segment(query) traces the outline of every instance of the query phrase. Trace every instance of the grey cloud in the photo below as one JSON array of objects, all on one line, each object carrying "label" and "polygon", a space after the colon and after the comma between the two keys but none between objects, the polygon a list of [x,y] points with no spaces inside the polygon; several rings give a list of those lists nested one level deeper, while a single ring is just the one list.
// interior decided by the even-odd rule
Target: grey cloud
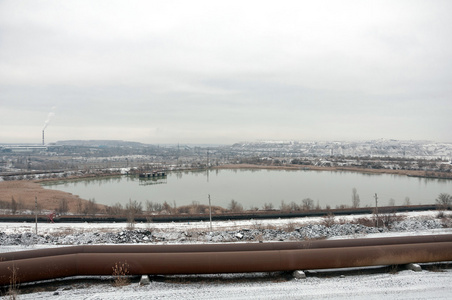
[{"label": "grey cloud", "polygon": [[[51,125],[56,134],[59,125],[78,138],[89,132],[79,124],[91,129],[89,134],[102,136],[106,127],[117,128],[117,139],[127,138],[118,128],[134,130],[139,141],[148,142],[161,140],[177,142],[186,139],[229,141],[260,138],[277,139],[281,137],[291,139],[314,138],[325,139],[346,138],[451,139],[446,123],[451,112],[452,22],[448,15],[452,8],[449,1],[414,2],[410,1],[382,1],[369,3],[360,1],[284,1],[277,3],[270,1],[187,2],[183,1],[104,1],[26,2],[2,1],[0,7],[0,111],[7,113],[0,124],[8,131],[23,130],[22,125],[41,127],[51,107],[58,106],[58,113]],[[12,134],[0,134],[0,140],[9,140]]]}]

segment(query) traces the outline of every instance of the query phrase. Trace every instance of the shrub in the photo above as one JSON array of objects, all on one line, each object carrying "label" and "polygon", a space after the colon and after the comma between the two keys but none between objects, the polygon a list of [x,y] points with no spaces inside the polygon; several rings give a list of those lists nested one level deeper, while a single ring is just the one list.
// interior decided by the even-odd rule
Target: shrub
[{"label": "shrub", "polygon": [[335,223],[335,218],[334,214],[330,213],[328,214],[327,215],[323,217],[323,220],[321,224],[327,227],[330,227],[334,225]]},{"label": "shrub", "polygon": [[436,200],[437,205],[439,209],[445,209],[443,210],[450,209],[452,206],[452,196],[446,193],[441,193]]},{"label": "shrub", "polygon": [[394,225],[394,223],[402,221],[404,218],[405,217],[395,214],[397,213],[394,213],[390,214],[384,214],[380,216],[381,222],[380,220],[379,224],[383,224],[385,227],[390,228]]},{"label": "shrub", "polygon": [[290,222],[286,224],[284,228],[284,231],[289,232],[294,232],[297,226],[297,224],[292,222]]},{"label": "shrub", "polygon": [[120,203],[116,203],[115,205],[108,207],[107,208],[107,213],[113,215],[120,215],[124,213],[124,211],[123,207]]},{"label": "shrub", "polygon": [[129,266],[126,261],[123,263],[119,263],[121,262],[115,263],[115,264],[112,268],[113,273],[112,274],[114,278],[114,283],[112,284],[116,287],[123,286],[129,284]]},{"label": "shrub", "polygon": [[146,200],[146,211],[149,212],[159,212],[163,210],[163,208],[162,204],[158,203],[153,203],[152,201]]},{"label": "shrub", "polygon": [[262,209],[265,210],[273,210],[274,208],[272,203],[266,203],[264,204]]},{"label": "shrub", "polygon": [[8,299],[12,299],[13,300],[18,299],[19,281],[18,274],[17,270],[19,269],[14,266],[13,267],[11,270],[8,266],[8,270],[12,271],[11,272],[10,279],[10,285],[8,291]]},{"label": "shrub", "polygon": [[130,198],[128,204],[126,204],[126,208],[125,208],[129,215],[130,214],[136,215],[142,213],[142,203],[135,200],[133,202]]}]

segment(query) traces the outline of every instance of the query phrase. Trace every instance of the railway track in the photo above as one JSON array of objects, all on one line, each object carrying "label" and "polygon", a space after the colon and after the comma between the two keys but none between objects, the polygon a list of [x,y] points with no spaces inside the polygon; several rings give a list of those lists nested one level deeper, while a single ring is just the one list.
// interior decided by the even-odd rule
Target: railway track
[{"label": "railway track", "polygon": [[268,272],[343,268],[437,262],[452,261],[452,235],[443,235],[333,240],[319,240],[296,242],[257,243],[213,244],[172,245],[90,245],[12,252],[0,254],[0,286],[9,285],[13,274],[19,283],[31,282],[76,276],[112,276],[114,266],[118,264],[126,264],[128,268],[128,275],[163,275]]}]

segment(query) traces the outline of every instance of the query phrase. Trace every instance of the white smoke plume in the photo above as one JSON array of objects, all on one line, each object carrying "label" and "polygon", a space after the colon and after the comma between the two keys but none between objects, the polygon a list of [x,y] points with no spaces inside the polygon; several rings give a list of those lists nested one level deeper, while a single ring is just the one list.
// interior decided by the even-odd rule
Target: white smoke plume
[{"label": "white smoke plume", "polygon": [[48,125],[49,125],[50,121],[55,114],[54,112],[55,108],[55,107],[56,106],[52,107],[51,113],[50,111],[49,113],[46,120],[44,124],[44,126],[42,130],[44,131]]}]

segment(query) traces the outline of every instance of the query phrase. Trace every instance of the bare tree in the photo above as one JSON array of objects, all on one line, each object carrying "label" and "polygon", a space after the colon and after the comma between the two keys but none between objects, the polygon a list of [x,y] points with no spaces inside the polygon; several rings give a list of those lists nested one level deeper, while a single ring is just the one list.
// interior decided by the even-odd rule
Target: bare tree
[{"label": "bare tree", "polygon": [[83,212],[83,204],[81,199],[79,197],[77,200],[76,206],[77,214],[82,214]]},{"label": "bare tree", "polygon": [[13,215],[16,214],[18,206],[18,205],[13,196],[12,195],[11,204],[11,210]]},{"label": "bare tree", "polygon": [[320,204],[318,199],[316,205],[315,210],[320,210],[321,209]]},{"label": "bare tree", "polygon": [[131,201],[133,200],[129,199],[129,203],[127,204],[126,205],[126,210],[130,215],[130,213],[134,215],[143,213],[142,212],[142,203],[137,201],[138,200]]},{"label": "bare tree", "polygon": [[444,209],[444,210],[448,209],[452,207],[452,196],[446,193],[441,193],[436,200],[436,202],[438,206],[439,209]]},{"label": "bare tree", "polygon": [[153,202],[149,200],[146,200],[145,205],[146,208],[146,212],[150,212],[154,211]]},{"label": "bare tree", "polygon": [[272,210],[274,208],[272,203],[265,203],[263,206],[263,210]]},{"label": "bare tree", "polygon": [[283,212],[289,212],[291,208],[289,204],[286,204],[284,200],[282,200],[280,206],[280,211]]},{"label": "bare tree", "polygon": [[124,210],[122,204],[118,203],[116,203],[116,204],[107,208],[107,212],[110,214],[115,215],[119,215],[123,214]]},{"label": "bare tree", "polygon": [[85,206],[84,210],[84,214],[87,215],[89,214],[94,216],[98,211],[98,207],[94,198],[93,199],[89,199]]},{"label": "bare tree", "polygon": [[257,211],[260,209],[256,206],[252,205],[250,207],[250,211]]},{"label": "bare tree", "polygon": [[405,197],[404,204],[404,206],[408,206],[411,205],[411,202],[409,197]]},{"label": "bare tree", "polygon": [[313,200],[309,198],[306,198],[302,200],[302,204],[303,210],[309,210],[313,209],[314,205],[314,200]]},{"label": "bare tree", "polygon": [[354,208],[358,208],[360,205],[360,198],[357,192],[356,188],[353,188],[352,193],[352,207]]},{"label": "bare tree", "polygon": [[298,205],[298,204],[292,201],[289,205],[290,211],[299,211],[303,209],[302,205]]},{"label": "bare tree", "polygon": [[159,203],[155,203],[151,201],[148,200],[147,199],[145,204],[146,206],[146,211],[149,212],[158,212],[163,210],[163,205]]},{"label": "bare tree", "polygon": [[59,214],[64,215],[65,213],[66,215],[69,210],[68,206],[68,202],[66,198],[62,198],[64,199],[60,199],[60,201],[58,209]]},{"label": "bare tree", "polygon": [[243,206],[239,203],[233,199],[231,199],[231,201],[228,206],[228,209],[232,212],[242,212],[243,210]]},{"label": "bare tree", "polygon": [[162,211],[165,211],[166,214],[172,214],[173,210],[170,204],[166,201],[165,201],[162,206]]},{"label": "bare tree", "polygon": [[127,216],[128,224],[127,228],[130,230],[133,230],[135,225],[135,216],[142,213],[142,206],[141,202],[135,201],[137,200],[131,201],[133,200],[129,199],[129,202],[126,206]]}]

